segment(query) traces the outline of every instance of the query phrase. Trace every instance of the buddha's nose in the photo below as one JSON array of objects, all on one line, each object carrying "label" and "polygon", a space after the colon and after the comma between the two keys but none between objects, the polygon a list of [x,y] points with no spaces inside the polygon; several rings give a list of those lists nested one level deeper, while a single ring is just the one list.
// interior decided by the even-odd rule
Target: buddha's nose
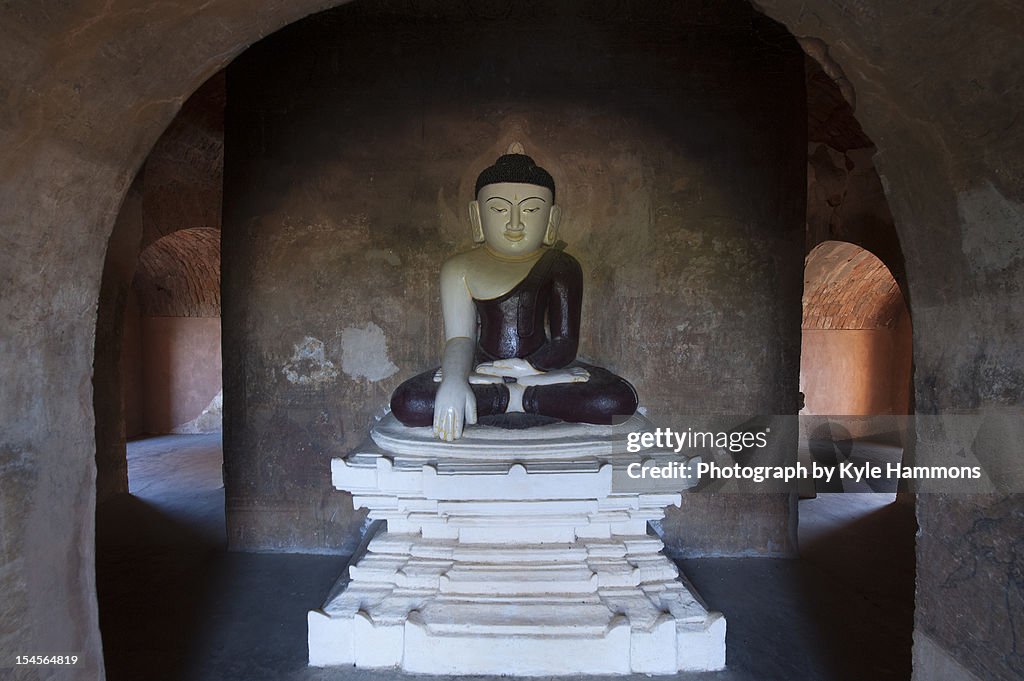
[{"label": "buddha's nose", "polygon": [[509,221],[507,228],[510,231],[522,231],[522,224],[520,218],[520,212],[518,207],[513,206],[510,212]]}]

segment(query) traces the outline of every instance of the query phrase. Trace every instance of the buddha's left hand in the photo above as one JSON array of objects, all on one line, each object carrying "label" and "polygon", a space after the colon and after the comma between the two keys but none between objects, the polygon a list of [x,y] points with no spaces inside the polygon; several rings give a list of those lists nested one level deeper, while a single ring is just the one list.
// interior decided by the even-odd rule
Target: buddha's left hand
[{"label": "buddha's left hand", "polygon": [[529,376],[536,376],[545,373],[533,367],[528,361],[518,358],[509,358],[496,360],[492,362],[486,362],[481,364],[476,367],[475,372],[479,374],[493,376],[519,378]]}]

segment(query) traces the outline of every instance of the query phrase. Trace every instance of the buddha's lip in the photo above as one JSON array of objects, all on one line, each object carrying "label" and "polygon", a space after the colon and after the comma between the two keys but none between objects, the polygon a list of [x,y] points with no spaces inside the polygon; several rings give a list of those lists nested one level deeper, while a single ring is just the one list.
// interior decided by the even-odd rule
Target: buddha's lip
[{"label": "buddha's lip", "polygon": [[525,237],[525,233],[521,231],[515,232],[510,231],[506,231],[504,234],[505,238],[511,241],[517,242]]}]

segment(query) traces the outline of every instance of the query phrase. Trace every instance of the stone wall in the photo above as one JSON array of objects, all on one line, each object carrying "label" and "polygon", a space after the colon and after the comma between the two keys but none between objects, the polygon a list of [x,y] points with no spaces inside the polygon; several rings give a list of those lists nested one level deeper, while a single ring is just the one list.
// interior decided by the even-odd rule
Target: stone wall
[{"label": "stone wall", "polygon": [[[724,3],[699,26],[692,15],[672,24],[669,5],[635,7],[630,23],[612,4],[567,3],[550,12],[510,5],[497,18],[432,7],[414,18],[379,5],[346,6],[291,27],[255,46],[229,68],[224,238],[225,448],[229,535],[232,547],[269,550],[348,550],[358,538],[350,499],[329,486],[329,459],[357,446],[399,382],[438,363],[443,342],[437,276],[444,257],[471,244],[466,208],[477,173],[516,140],[557,178],[557,201],[564,209],[562,236],[584,267],[586,289],[580,354],[631,379],[655,422],[683,429],[705,415],[730,415],[730,426],[751,414],[794,413],[796,404],[806,159],[803,54],[779,28],[740,5]],[[753,499],[744,513],[721,511],[721,502],[692,494],[665,526],[672,547],[690,553],[785,553],[791,549],[787,498]]]}]

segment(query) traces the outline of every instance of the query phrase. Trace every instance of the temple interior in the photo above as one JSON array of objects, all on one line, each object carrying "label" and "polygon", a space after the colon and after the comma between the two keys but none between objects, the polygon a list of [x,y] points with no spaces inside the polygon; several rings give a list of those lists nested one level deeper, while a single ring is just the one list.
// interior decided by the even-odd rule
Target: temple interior
[{"label": "temple interior", "polygon": [[[555,2],[396,0],[142,3],[89,1],[60,7],[15,1],[0,9],[1,181],[3,354],[0,400],[0,668],[16,679],[384,679],[395,673],[306,666],[306,612],[321,603],[367,531],[366,513],[331,485],[330,459],[357,448],[401,381],[436,365],[445,339],[437,272],[446,256],[473,245],[466,210],[477,171],[517,141],[556,177],[564,241],[583,267],[585,287],[579,355],[630,379],[651,422],[672,427],[732,428],[759,414],[789,419],[768,453],[770,462],[977,465],[985,474],[976,486],[925,491],[894,477],[869,483],[803,481],[789,493],[691,491],[652,529],[702,597],[729,619],[726,671],[677,674],[679,679],[1019,679],[1024,675],[1023,420],[1024,368],[1019,326],[1024,314],[1024,84],[1024,9],[1001,2],[958,3],[559,0]],[[15,656],[73,653],[78,664],[62,667],[15,664]]]}]

